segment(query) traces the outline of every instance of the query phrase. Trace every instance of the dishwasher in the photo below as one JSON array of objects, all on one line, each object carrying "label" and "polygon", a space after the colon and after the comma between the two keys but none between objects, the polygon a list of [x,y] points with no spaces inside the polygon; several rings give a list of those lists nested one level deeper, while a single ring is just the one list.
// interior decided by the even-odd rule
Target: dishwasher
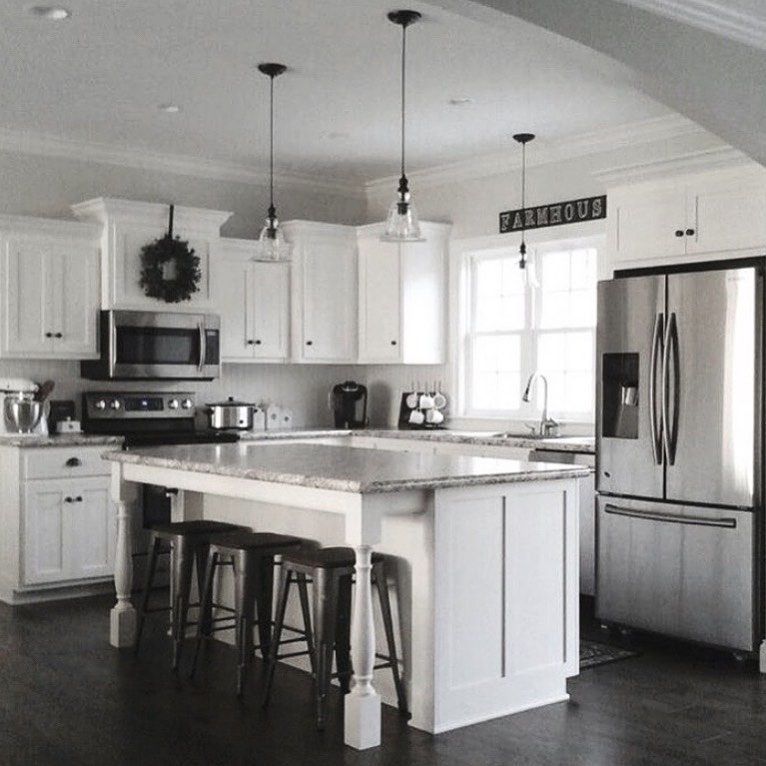
[{"label": "dishwasher", "polygon": [[560,463],[583,465],[592,469],[589,475],[578,480],[579,488],[579,541],[580,593],[591,597],[595,596],[595,455],[591,453],[545,448],[537,448],[530,451],[528,460],[537,462]]}]

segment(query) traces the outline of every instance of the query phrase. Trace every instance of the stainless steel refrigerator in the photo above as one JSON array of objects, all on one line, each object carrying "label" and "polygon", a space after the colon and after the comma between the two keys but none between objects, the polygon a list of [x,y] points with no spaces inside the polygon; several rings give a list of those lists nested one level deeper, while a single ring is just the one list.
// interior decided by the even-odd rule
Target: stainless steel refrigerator
[{"label": "stainless steel refrigerator", "polygon": [[763,408],[763,262],[749,261],[733,267],[634,274],[599,283],[597,346],[597,521],[596,614],[602,620],[745,652],[756,650],[763,634],[762,618]]}]

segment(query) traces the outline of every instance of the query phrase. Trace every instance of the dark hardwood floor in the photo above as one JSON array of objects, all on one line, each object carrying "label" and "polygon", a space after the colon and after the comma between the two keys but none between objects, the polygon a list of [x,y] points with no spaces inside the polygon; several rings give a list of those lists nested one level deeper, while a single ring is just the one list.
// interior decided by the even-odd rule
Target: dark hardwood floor
[{"label": "dark hardwood floor", "polygon": [[[641,656],[590,669],[570,681],[571,701],[435,736],[408,728],[392,708],[384,707],[382,748],[359,753],[342,745],[342,710],[339,695],[333,694],[328,731],[314,730],[310,679],[304,674],[287,668],[278,672],[270,709],[264,713],[259,706],[260,679],[257,665],[246,700],[240,704],[234,695],[235,675],[233,648],[217,645],[206,654],[194,683],[169,671],[169,643],[156,624],[148,626],[140,657],[111,649],[107,644],[108,612],[112,599],[98,598],[14,608],[0,605],[0,766],[180,766],[257,764],[261,766],[387,765],[440,766],[562,765],[613,766],[693,764],[728,766],[766,763],[766,682],[753,663],[738,663],[728,655],[641,636],[630,639]],[[583,627],[590,637],[604,639],[584,611]]]}]

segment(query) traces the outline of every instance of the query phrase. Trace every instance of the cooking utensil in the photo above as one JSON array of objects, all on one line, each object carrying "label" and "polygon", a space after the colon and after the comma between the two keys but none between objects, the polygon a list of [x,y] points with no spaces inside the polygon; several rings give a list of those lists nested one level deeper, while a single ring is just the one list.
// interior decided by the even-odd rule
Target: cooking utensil
[{"label": "cooking utensil", "polygon": [[207,413],[209,417],[209,424],[212,429],[226,429],[249,430],[253,428],[253,414],[257,405],[250,403],[235,401],[233,397],[229,397],[227,401],[217,403],[207,404]]},{"label": "cooking utensil", "polygon": [[34,396],[35,401],[44,402],[52,392],[55,386],[54,381],[48,380],[40,385]]}]

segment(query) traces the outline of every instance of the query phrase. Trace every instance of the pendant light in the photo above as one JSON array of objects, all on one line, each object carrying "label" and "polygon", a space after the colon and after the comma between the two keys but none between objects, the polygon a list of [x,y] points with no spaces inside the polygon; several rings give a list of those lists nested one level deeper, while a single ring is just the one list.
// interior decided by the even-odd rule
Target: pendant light
[{"label": "pendant light", "polygon": [[519,133],[513,135],[513,139],[522,145],[521,204],[521,241],[519,249],[519,267],[522,271],[525,284],[529,287],[537,286],[532,264],[527,260],[527,249],[525,240],[526,218],[526,202],[525,198],[526,186],[526,144],[534,139],[536,135],[529,133]]},{"label": "pendant light", "polygon": [[263,63],[258,65],[258,71],[270,78],[270,157],[269,184],[270,202],[264,226],[260,233],[257,260],[271,261],[288,260],[292,246],[285,240],[277,218],[274,202],[274,79],[286,71],[286,66],[278,63]]},{"label": "pendant light", "polygon": [[421,19],[421,13],[410,10],[400,10],[388,13],[387,18],[393,23],[402,27],[401,66],[401,173],[396,197],[389,209],[384,233],[381,237],[382,241],[401,242],[424,241],[420,233],[420,228],[417,214],[412,202],[405,170],[405,113],[406,31],[407,27]]}]

